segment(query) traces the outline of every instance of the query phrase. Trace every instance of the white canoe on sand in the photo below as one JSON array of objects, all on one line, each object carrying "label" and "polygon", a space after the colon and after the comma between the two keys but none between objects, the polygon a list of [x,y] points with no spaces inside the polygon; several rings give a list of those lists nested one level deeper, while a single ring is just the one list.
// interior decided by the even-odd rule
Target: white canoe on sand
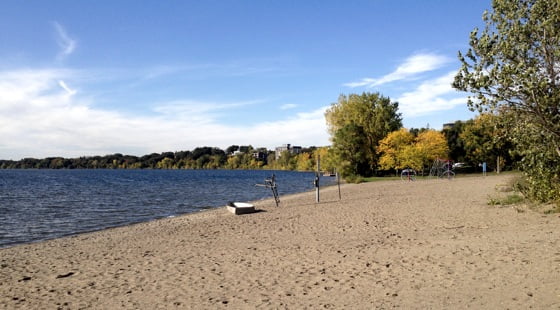
[{"label": "white canoe on sand", "polygon": [[255,208],[254,205],[248,203],[238,202],[231,202],[226,205],[227,210],[234,214],[238,215],[241,214],[246,214],[255,212]]}]

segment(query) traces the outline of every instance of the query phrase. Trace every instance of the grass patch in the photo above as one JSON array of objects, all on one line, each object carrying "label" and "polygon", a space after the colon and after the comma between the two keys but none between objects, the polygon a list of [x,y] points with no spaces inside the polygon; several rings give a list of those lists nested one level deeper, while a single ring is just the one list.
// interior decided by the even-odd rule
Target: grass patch
[{"label": "grass patch", "polygon": [[[400,176],[384,176],[382,177],[366,177],[361,180],[364,182],[375,182],[379,181],[398,180],[402,180]],[[415,179],[418,181],[419,180],[436,179],[438,178],[427,176],[421,176],[417,175]]]},{"label": "grass patch", "polygon": [[363,178],[363,182],[375,182],[379,181],[396,180],[400,180],[400,177],[392,176],[390,177],[369,177]]},{"label": "grass patch", "polygon": [[554,204],[549,205],[549,209],[548,207],[544,212],[544,214],[555,214],[560,213],[560,202],[557,202]]},{"label": "grass patch", "polygon": [[518,204],[524,202],[525,198],[519,194],[513,193],[515,194],[510,194],[505,197],[490,197],[488,203],[488,205],[500,205],[505,206]]},{"label": "grass patch", "polygon": [[362,176],[356,175],[352,175],[344,177],[344,179],[347,183],[351,183],[358,184],[364,182],[364,178]]}]

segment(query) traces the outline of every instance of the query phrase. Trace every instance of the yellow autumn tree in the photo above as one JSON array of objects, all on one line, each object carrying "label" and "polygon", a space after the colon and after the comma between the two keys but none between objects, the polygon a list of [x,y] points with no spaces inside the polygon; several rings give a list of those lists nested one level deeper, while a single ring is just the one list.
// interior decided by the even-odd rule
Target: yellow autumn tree
[{"label": "yellow autumn tree", "polygon": [[445,135],[441,132],[434,130],[427,130],[418,134],[417,138],[415,140],[415,146],[417,150],[417,154],[414,156],[418,156],[421,162],[423,167],[431,165],[435,159],[440,158],[447,158],[449,153],[449,149]]},{"label": "yellow autumn tree", "polygon": [[[401,128],[400,130],[394,131],[388,134],[385,138],[380,141],[376,152],[381,155],[379,159],[379,167],[386,170],[393,169],[401,169],[406,168],[406,163],[403,163],[403,155],[405,149],[413,144],[414,136],[406,128]],[[405,152],[409,154],[409,151]]]},{"label": "yellow autumn tree", "polygon": [[329,147],[319,147],[319,148],[315,150],[313,159],[314,158],[318,158],[316,157],[320,156],[320,163],[321,169],[322,171],[335,172],[336,170],[336,159],[334,155],[333,154],[333,149]]},{"label": "yellow autumn tree", "polygon": [[403,147],[399,155],[399,159],[401,164],[399,168],[402,169],[407,168],[411,168],[417,171],[422,171],[423,167],[423,162],[421,153],[419,148],[418,148],[416,143]]},{"label": "yellow autumn tree", "polygon": [[301,171],[311,171],[314,169],[313,165],[314,161],[312,159],[311,154],[307,152],[302,152],[304,153],[298,154],[296,164],[296,170]]},{"label": "yellow autumn tree", "polygon": [[433,130],[427,130],[422,132],[415,138],[413,134],[403,127],[400,130],[392,132],[379,142],[377,151],[380,156],[379,165],[380,169],[400,169],[411,168],[417,170],[421,170],[432,163],[435,158],[446,158],[449,150],[445,136],[440,132]]}]

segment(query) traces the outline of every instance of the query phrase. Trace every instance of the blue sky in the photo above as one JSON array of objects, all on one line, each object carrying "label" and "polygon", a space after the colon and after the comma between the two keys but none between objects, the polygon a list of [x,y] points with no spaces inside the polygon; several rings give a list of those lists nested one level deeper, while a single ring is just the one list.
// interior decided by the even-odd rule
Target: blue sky
[{"label": "blue sky", "polygon": [[405,128],[429,126],[439,130],[443,123],[469,119],[475,116],[466,108],[466,94],[455,91],[449,86],[459,66],[456,52],[467,49],[470,30],[484,26],[481,17],[484,10],[490,9],[490,1],[429,0],[307,1],[17,1],[7,0],[0,3],[0,159],[57,156],[72,157],[118,153],[140,155],[156,152],[190,150],[198,146],[214,146],[225,148],[231,144],[270,148],[287,143],[305,146],[330,145],[323,112],[342,94],[378,92],[399,102]]}]

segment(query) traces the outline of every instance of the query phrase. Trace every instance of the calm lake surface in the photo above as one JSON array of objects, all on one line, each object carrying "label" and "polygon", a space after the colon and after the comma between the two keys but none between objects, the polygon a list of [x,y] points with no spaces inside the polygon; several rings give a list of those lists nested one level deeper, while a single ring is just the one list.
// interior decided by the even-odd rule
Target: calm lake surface
[{"label": "calm lake surface", "polygon": [[[313,190],[314,173],[310,172],[247,170],[0,170],[0,248],[18,244],[32,242],[92,231],[200,211],[204,209],[221,207],[230,201],[253,201],[272,197],[270,189],[254,186],[275,174],[280,195],[295,193]],[[335,184],[335,178],[321,178],[321,186]]]}]

